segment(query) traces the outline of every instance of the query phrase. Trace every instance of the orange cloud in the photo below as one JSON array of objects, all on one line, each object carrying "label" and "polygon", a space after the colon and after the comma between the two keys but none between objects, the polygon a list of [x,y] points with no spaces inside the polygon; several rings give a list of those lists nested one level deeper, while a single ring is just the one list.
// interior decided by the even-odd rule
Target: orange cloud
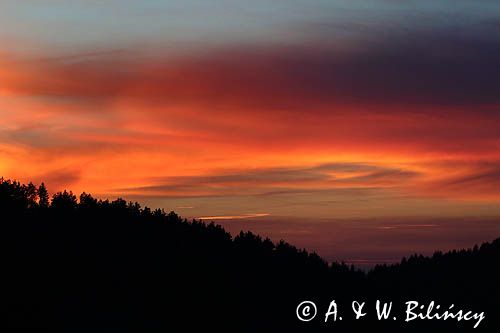
[{"label": "orange cloud", "polygon": [[233,215],[217,216],[209,216],[199,217],[196,219],[203,220],[226,220],[245,219],[261,217],[269,216],[271,214],[263,213],[257,213],[255,214]]},{"label": "orange cloud", "polygon": [[[449,99],[459,93],[453,87],[409,93],[410,87],[418,88],[413,78],[399,82],[394,72],[388,88],[375,88],[380,82],[370,75],[362,76],[353,66],[359,64],[379,75],[379,68],[369,63],[365,51],[331,60],[334,50],[275,49],[238,52],[226,49],[181,59],[156,56],[135,58],[125,53],[86,54],[69,57],[26,59],[4,56],[0,60],[0,171],[4,176],[29,181],[46,181],[53,190],[71,188],[77,191],[90,191],[102,196],[123,195],[164,206],[166,200],[179,207],[194,207],[192,216],[225,216],[234,211],[269,211],[273,215],[293,206],[304,214],[312,209],[365,216],[393,210],[395,214],[420,214],[423,207],[435,207],[428,200],[441,200],[438,209],[448,213],[464,201],[485,204],[479,208],[467,207],[468,212],[483,212],[492,200],[500,198],[496,166],[499,162],[500,122],[493,90],[480,103],[475,89],[468,98]],[[219,207],[218,197],[233,198],[232,207]],[[441,91],[446,98],[435,97]],[[398,91],[398,83],[406,88]]]}]

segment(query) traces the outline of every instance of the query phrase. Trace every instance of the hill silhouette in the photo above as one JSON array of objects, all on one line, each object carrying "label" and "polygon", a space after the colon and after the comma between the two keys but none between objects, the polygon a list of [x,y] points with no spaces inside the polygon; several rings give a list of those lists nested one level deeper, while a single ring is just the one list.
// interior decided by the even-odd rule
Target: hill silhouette
[{"label": "hill silhouette", "polygon": [[[328,263],[316,254],[295,247],[283,241],[276,243],[249,232],[243,232],[233,237],[218,225],[183,219],[173,212],[168,213],[159,209],[153,210],[122,199],[98,200],[83,192],[79,197],[68,191],[58,192],[50,198],[44,185],[23,184],[1,178],[0,182],[1,240],[3,245],[1,306],[9,329],[20,328],[84,331],[105,329],[115,331],[137,329],[144,331],[175,329],[189,332],[200,329],[239,332],[306,332],[335,330],[350,332],[377,330],[391,332],[432,330],[443,332],[461,330],[497,332],[500,327],[498,315],[500,294],[500,239],[472,248],[445,253],[437,252],[431,258],[415,254],[395,265],[376,267],[367,273],[341,263]],[[415,320],[407,323],[402,320],[377,320],[373,309],[377,299],[386,302],[392,301],[401,318],[405,301],[415,300],[422,304],[434,301],[447,307],[454,303],[455,308],[486,312],[486,319],[474,330],[474,321]],[[314,321],[304,322],[297,319],[296,311],[298,304],[306,300],[314,301],[320,311]],[[326,310],[333,299],[338,304],[344,320],[324,322]],[[350,306],[353,300],[366,303],[367,316],[356,321]]]}]

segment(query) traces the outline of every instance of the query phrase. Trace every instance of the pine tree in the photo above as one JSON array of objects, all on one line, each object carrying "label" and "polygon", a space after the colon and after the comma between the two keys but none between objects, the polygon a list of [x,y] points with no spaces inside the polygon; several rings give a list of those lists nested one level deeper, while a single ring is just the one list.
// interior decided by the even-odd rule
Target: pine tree
[{"label": "pine tree", "polygon": [[27,202],[27,207],[30,208],[36,207],[37,205],[38,190],[34,184],[30,182],[28,185],[23,185],[22,187],[24,191],[26,200]]},{"label": "pine tree", "polygon": [[47,208],[49,205],[49,195],[44,183],[42,182],[38,189],[39,206],[43,208]]}]

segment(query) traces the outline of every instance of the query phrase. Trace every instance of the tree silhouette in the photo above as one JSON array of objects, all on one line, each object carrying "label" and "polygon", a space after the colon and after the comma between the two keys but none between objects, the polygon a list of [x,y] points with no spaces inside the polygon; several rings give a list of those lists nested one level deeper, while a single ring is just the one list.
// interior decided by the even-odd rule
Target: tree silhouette
[{"label": "tree silhouette", "polygon": [[392,300],[396,305],[408,300],[434,300],[464,308],[485,311],[488,319],[476,331],[499,332],[500,324],[497,314],[500,295],[500,239],[466,250],[455,250],[447,253],[437,252],[431,257],[413,255],[394,265],[377,267],[366,273],[341,263],[328,264],[316,254],[295,247],[283,241],[276,243],[249,232],[242,232],[233,237],[217,224],[183,220],[176,213],[150,209],[122,199],[112,201],[96,199],[83,192],[78,198],[70,191],[57,192],[49,205],[46,186],[26,185],[0,178],[1,233],[0,242],[7,251],[3,251],[0,307],[7,318],[3,325],[10,329],[88,331],[93,329],[154,331],[161,330],[254,332],[267,331],[287,332],[346,331],[420,332],[424,331],[455,332],[459,326],[472,328],[468,323],[425,321],[403,324],[399,321],[378,321],[373,313],[358,322],[345,310],[342,322],[325,323],[323,314],[309,324],[299,321],[295,315],[296,305],[305,300],[314,300],[320,309],[326,310],[332,298],[346,310],[353,300],[367,301],[370,307],[379,299]]},{"label": "tree silhouette", "polygon": [[53,208],[59,210],[71,210],[76,208],[77,206],[77,200],[76,195],[74,195],[70,190],[69,192],[65,190],[63,192],[59,192],[53,195],[51,204],[51,208]]},{"label": "tree silhouette", "polygon": [[47,189],[44,183],[43,182],[39,185],[37,193],[39,201],[38,202],[39,206],[42,208],[48,208],[49,206],[49,194]]}]

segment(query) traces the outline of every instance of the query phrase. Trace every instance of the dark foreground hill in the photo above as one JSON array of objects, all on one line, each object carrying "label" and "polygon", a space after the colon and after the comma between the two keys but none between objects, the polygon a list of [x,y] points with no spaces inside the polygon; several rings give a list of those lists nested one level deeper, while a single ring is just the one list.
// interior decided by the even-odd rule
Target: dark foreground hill
[{"label": "dark foreground hill", "polygon": [[[183,220],[175,214],[141,207],[136,203],[128,203],[123,200],[99,201],[84,193],[78,199],[70,192],[57,193],[50,201],[44,186],[23,185],[1,179],[0,184],[0,236],[3,247],[2,256],[1,308],[5,318],[0,327],[75,331],[106,330],[175,331],[287,332],[342,331],[349,332],[382,331],[401,332],[429,330],[433,332],[477,331],[500,332],[500,239],[471,249],[436,254],[431,257],[413,256],[396,265],[376,268],[366,274],[342,264],[328,264],[318,256],[296,248],[282,241],[276,244],[251,233],[241,233],[233,238],[218,225]],[[407,301],[416,301],[425,306],[424,315],[430,302],[442,313],[453,305],[449,312],[472,311],[460,321],[452,318],[447,320],[429,319],[405,321]],[[315,302],[317,314],[312,321],[300,321],[297,316],[297,306],[305,300]],[[394,303],[388,320],[377,320],[375,308],[377,300]],[[356,321],[351,306],[353,301],[367,302],[362,311],[368,314]],[[325,315],[332,299],[338,307],[337,321],[332,314],[325,324]],[[306,319],[314,310],[300,307],[299,315]],[[485,317],[473,330],[482,311]]]}]

